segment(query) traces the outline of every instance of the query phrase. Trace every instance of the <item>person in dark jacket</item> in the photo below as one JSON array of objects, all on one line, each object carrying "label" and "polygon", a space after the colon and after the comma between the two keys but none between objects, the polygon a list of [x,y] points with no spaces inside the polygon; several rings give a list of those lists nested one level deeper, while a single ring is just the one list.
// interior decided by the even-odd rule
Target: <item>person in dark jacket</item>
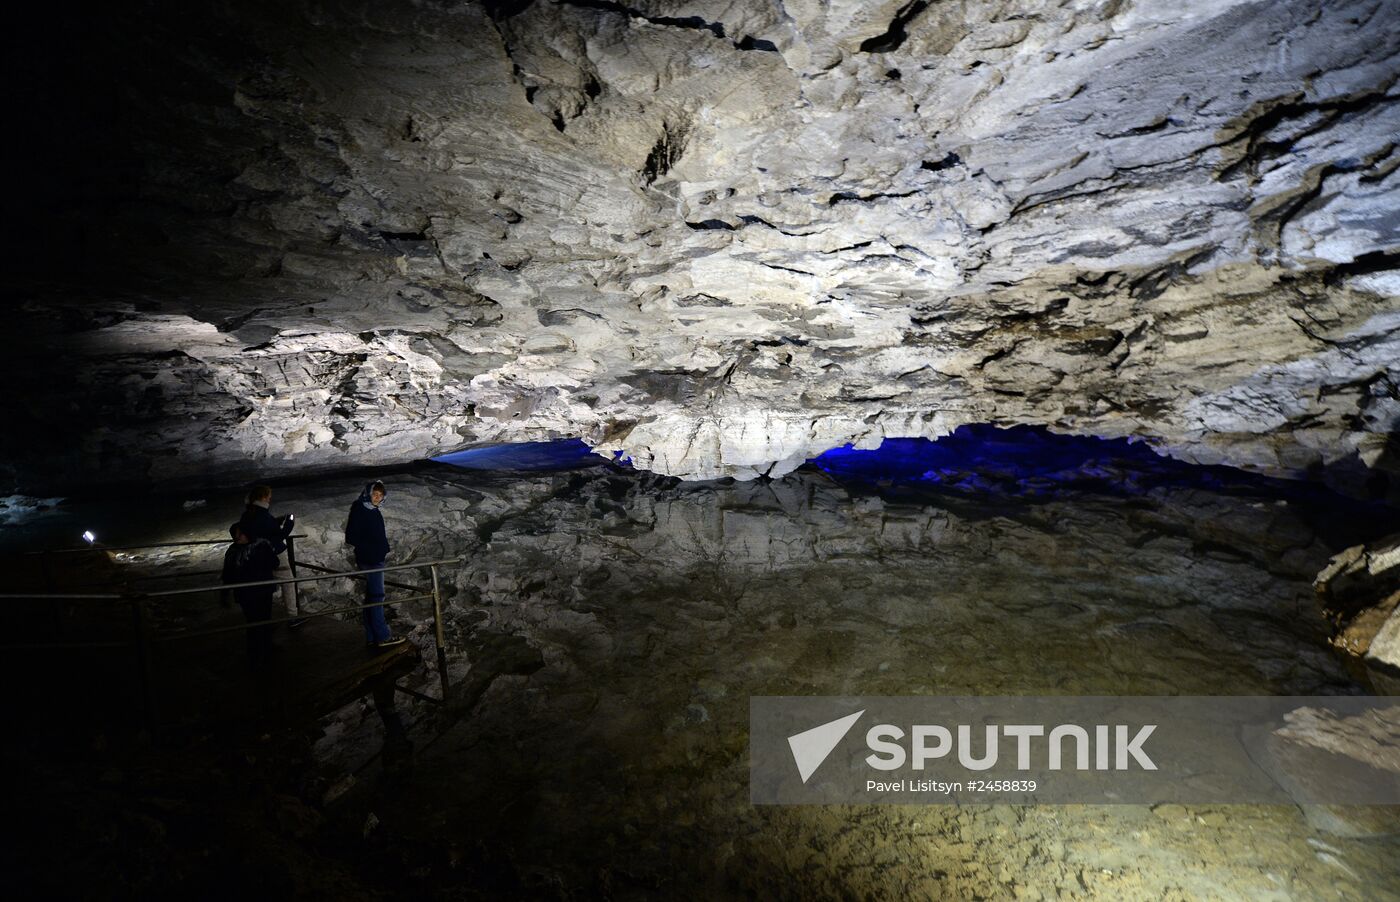
[{"label": "person in dark jacket", "polygon": [[[230,526],[230,533],[235,542],[226,551],[222,573],[223,583],[240,583],[272,580],[279,561],[272,545],[265,539],[251,537],[239,522]],[[276,585],[234,588],[232,593],[249,623],[260,623],[270,620]],[[256,663],[264,663],[272,652],[274,626],[270,625],[252,627],[246,631],[248,655]]]},{"label": "person in dark jacket", "polygon": [[[375,481],[367,485],[350,508],[345,534],[346,542],[354,548],[356,569],[367,570],[383,568],[390,549],[382,513],[379,508],[387,493],[383,482]],[[388,628],[382,604],[386,596],[383,571],[365,575],[365,605],[376,605],[362,611],[367,645],[382,648],[404,643],[405,639],[393,635]]]},{"label": "person in dark jacket", "polygon": [[[283,517],[276,517],[270,513],[272,490],[270,486],[256,484],[249,492],[245,509],[240,519],[240,525],[252,540],[265,539],[279,558],[274,577],[280,579],[289,578],[293,575],[282,556],[287,549],[287,539],[294,529],[294,517],[291,513]],[[290,582],[282,585],[282,597],[288,617],[296,613],[294,588]],[[302,621],[294,621],[289,626],[300,626]]]}]

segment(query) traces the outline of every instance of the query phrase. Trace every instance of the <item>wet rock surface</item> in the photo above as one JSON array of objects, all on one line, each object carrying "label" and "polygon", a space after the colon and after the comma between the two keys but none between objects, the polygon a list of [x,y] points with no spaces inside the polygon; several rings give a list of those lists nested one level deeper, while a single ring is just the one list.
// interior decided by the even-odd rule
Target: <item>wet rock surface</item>
[{"label": "wet rock surface", "polygon": [[[1337,466],[1337,481],[1363,490],[1369,468],[1394,473],[1397,417],[1396,135],[1400,20],[1392,3],[1365,0],[1247,3],[908,3],[552,2],[211,4],[94,15],[53,11],[15,59],[28,90],[17,117],[42,124],[26,153],[12,289],[25,339],[5,355],[20,401],[3,439],[6,480],[31,496],[80,483],[187,481],[238,474],[249,458],[271,473],[402,463],[476,442],[577,436],[657,472],[693,479],[783,474],[830,447],[892,436],[939,436],[964,423],[1037,423],[1080,434],[1143,436],[1177,457],[1285,472]],[[81,73],[67,63],[74,41],[84,54]]]},{"label": "wet rock surface", "polygon": [[[1339,717],[1334,712],[1303,707],[1287,715],[1287,723],[1270,737],[1267,753],[1275,779],[1292,793],[1316,782],[1316,774],[1339,774],[1344,767],[1362,796],[1386,782],[1393,782],[1400,771],[1400,720],[1395,709],[1372,711],[1363,716]],[[1345,806],[1306,804],[1300,806],[1310,826],[1333,836],[1356,837],[1390,836],[1400,834],[1400,811],[1394,806]]]},{"label": "wet rock surface", "polygon": [[[1247,806],[754,808],[747,792],[748,696],[764,694],[1348,694],[1361,691],[1328,646],[1329,627],[1309,584],[1334,551],[1357,540],[1294,502],[1225,490],[1155,488],[1129,498],[1079,489],[1035,495],[839,483],[816,471],[751,483],[685,483],[603,466],[569,473],[506,476],[434,470],[392,477],[385,512],[397,560],[467,554],[466,563],[443,574],[451,611],[449,668],[455,684],[482,686],[470,707],[447,715],[410,700],[404,706],[416,750],[411,765],[381,779],[375,759],[383,731],[371,710],[355,706],[327,720],[314,753],[325,776],[312,807],[346,830],[337,853],[357,857],[361,881],[396,875],[395,893],[637,898],[660,893],[688,899],[740,894],[782,898],[873,896],[1024,898],[1400,899],[1395,840],[1374,828],[1352,833],[1294,808]],[[335,560],[340,521],[361,480],[339,479],[278,487],[273,510],[296,510],[308,559]],[[222,522],[213,497],[208,505],[162,518],[166,535],[213,532]],[[426,613],[420,604],[401,611],[399,626],[424,642]]]},{"label": "wet rock surface", "polygon": [[1352,673],[1382,694],[1394,694],[1400,687],[1400,620],[1393,616],[1400,601],[1400,535],[1382,538],[1368,544],[1351,546],[1333,557],[1313,583],[1333,628],[1332,644],[1339,650]]}]

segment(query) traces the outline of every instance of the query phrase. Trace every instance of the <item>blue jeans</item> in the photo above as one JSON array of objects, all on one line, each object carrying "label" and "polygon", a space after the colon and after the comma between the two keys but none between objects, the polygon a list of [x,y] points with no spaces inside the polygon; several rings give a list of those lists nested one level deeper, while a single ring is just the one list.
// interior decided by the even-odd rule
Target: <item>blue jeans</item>
[{"label": "blue jeans", "polygon": [[[373,643],[389,639],[392,635],[387,625],[383,606],[363,609],[362,613],[367,643]],[[382,571],[365,575],[365,604],[372,604],[385,601],[385,574]],[[382,560],[377,562],[356,562],[359,569],[381,568],[386,564]]]}]

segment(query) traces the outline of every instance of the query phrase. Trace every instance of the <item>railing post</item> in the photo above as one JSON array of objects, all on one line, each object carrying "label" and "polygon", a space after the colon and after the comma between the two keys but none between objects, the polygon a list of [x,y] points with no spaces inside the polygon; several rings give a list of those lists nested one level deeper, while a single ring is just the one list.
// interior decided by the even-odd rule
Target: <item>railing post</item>
[{"label": "railing post", "polygon": [[[294,535],[288,535],[286,539],[286,546],[288,567],[293,579],[298,577]],[[299,591],[299,583],[291,582],[294,605],[294,614],[299,617],[302,613],[302,609]]]},{"label": "railing post", "polygon": [[441,686],[443,694],[443,702],[447,703],[448,683],[448,677],[445,647],[445,632],[444,628],[442,604],[437,565],[433,563],[430,567],[432,583],[432,594],[434,614],[434,623],[437,659]]},{"label": "railing post", "polygon": [[41,565],[44,581],[45,591],[50,592],[56,592],[57,588],[53,572],[51,560],[51,551],[47,549],[41,553]]},{"label": "railing post", "polygon": [[153,727],[155,722],[155,709],[151,654],[151,629],[149,603],[145,596],[134,596],[129,600],[132,606],[133,622],[138,663],[138,677],[143,711],[148,727]]}]

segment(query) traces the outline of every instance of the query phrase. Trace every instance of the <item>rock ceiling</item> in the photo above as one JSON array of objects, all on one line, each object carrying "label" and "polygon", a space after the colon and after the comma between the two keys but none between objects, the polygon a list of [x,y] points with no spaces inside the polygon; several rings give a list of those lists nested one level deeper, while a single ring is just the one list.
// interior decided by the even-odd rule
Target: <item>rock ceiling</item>
[{"label": "rock ceiling", "polygon": [[72,168],[35,220],[45,236],[81,236],[82,268],[63,252],[34,253],[19,288],[25,339],[11,358],[23,393],[4,447],[14,485],[215,477],[405,462],[480,442],[574,436],[654,470],[687,478],[781,474],[833,445],[944,434],[962,423],[1034,423],[1070,433],[1140,437],[1178,458],[1284,472],[1351,463],[1400,472],[1392,436],[1400,427],[1400,4],[1392,2],[1103,2],[680,0],[394,3],[214,4],[204,11],[83,21],[86,82],[30,102],[54,124],[40,150]]}]

